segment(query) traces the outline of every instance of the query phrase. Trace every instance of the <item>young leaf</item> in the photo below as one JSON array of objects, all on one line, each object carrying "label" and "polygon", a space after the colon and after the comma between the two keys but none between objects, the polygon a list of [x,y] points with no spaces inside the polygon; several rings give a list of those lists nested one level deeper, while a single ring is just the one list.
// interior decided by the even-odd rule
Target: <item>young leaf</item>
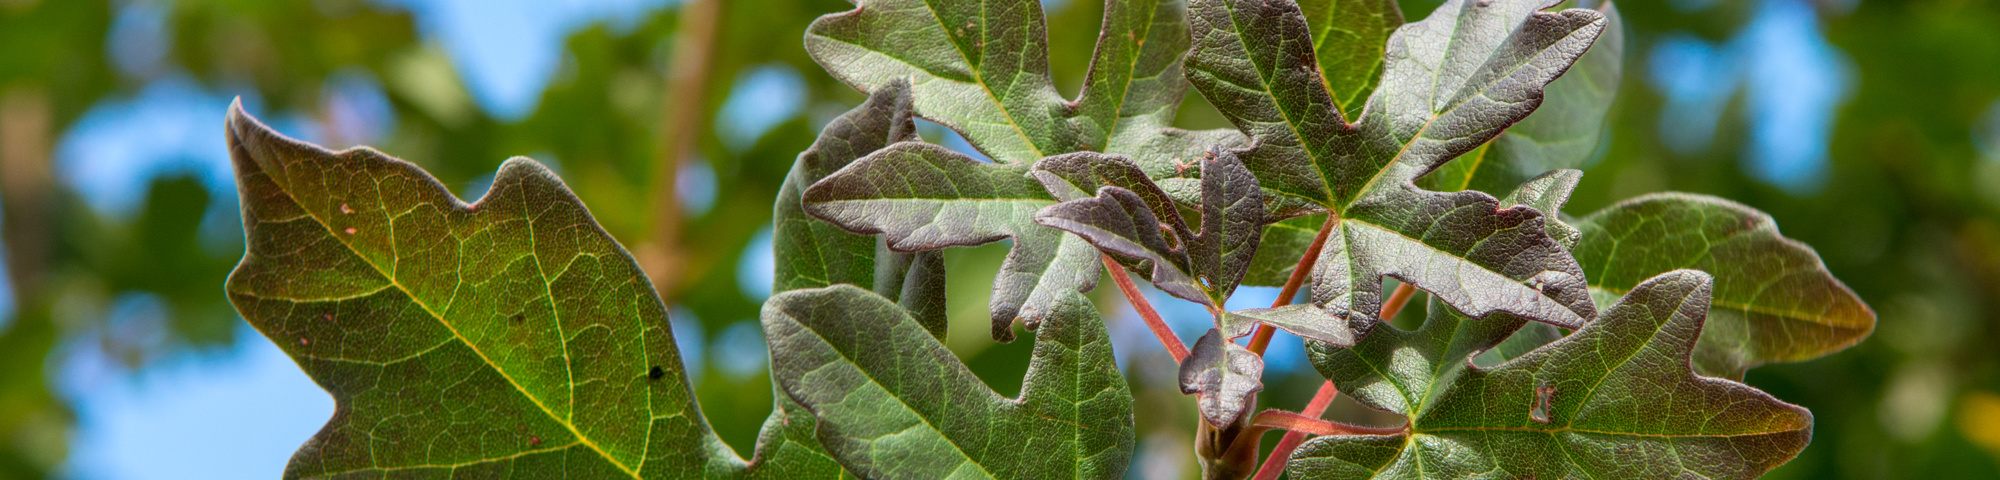
[{"label": "young leaf", "polygon": [[1083,238],[1124,265],[1148,274],[1148,279],[1160,290],[1176,297],[1206,305],[1213,309],[1220,304],[1211,298],[1206,288],[1195,279],[1189,257],[1178,232],[1162,232],[1161,225],[1180,220],[1176,214],[1164,221],[1157,217],[1137,193],[1118,187],[1103,187],[1096,197],[1065,202],[1045,208],[1037,213],[1036,220],[1046,226],[1067,231]]},{"label": "young leaf", "polygon": [[1293,454],[1286,470],[1293,478],[1730,478],[1754,478],[1792,458],[1809,443],[1813,418],[1807,411],[1740,383],[1695,375],[1688,360],[1708,309],[1711,278],[1699,271],[1675,271],[1640,284],[1596,320],[1570,336],[1493,369],[1470,368],[1436,387],[1436,399],[1413,412],[1407,434],[1375,436],[1325,436],[1309,441]]},{"label": "young leaf", "polygon": [[857,234],[883,234],[890,248],[906,252],[977,245],[1011,237],[1014,243],[995,282],[991,308],[994,339],[1004,342],[1013,340],[1012,321],[1019,318],[1034,329],[1065,293],[1092,290],[1098,277],[1097,252],[1088,243],[1060,231],[1034,224],[1034,212],[1056,202],[1028,173],[1026,164],[986,164],[939,146],[917,142],[901,142],[876,151],[806,188],[803,201],[807,212]]},{"label": "young leaf", "polygon": [[1075,197],[1097,184],[1097,196],[1069,200],[1038,212],[1035,221],[1047,226],[1068,231],[1082,237],[1128,267],[1149,274],[1149,278],[1161,291],[1219,310],[1247,270],[1262,231],[1263,199],[1254,178],[1228,151],[1199,162],[1202,168],[1202,232],[1191,231],[1169,195],[1123,157],[1076,153],[1037,162],[1036,173],[1050,191],[1064,197]]},{"label": "young leaf", "polygon": [[[334,417],[292,458],[286,477],[406,474],[560,476],[607,478],[759,477],[777,475],[761,465],[778,464],[788,478],[838,476],[838,468],[789,442],[760,443],[756,465],[745,465],[710,431],[693,399],[661,301],[627,252],[596,224],[582,204],[552,173],[529,159],[515,158],[502,165],[487,196],[468,206],[415,165],[364,148],[335,152],[283,137],[232,105],[226,130],[241,193],[247,240],[245,256],[226,284],[230,299],[242,316],[300,364],[337,401]],[[766,440],[793,437],[789,427]]]},{"label": "young leaf", "polygon": [[872,91],[896,79],[912,78],[917,114],[958,131],[981,150],[1000,162],[1025,164],[1046,156],[1079,151],[1105,151],[1129,155],[1145,163],[1167,164],[1172,157],[1196,154],[1209,144],[1230,139],[1230,132],[1184,132],[1168,126],[1186,88],[1179,72],[1180,58],[1188,43],[1182,0],[1106,0],[1102,28],[1084,88],[1076,102],[1065,101],[1055,89],[1048,70],[1046,28],[1040,3],[1035,0],[936,3],[917,0],[863,0],[851,11],[821,17],[807,30],[807,51],[834,76],[862,91]]},{"label": "young leaf", "polygon": [[1129,463],[1133,441],[1132,397],[1112,358],[1108,335],[1095,310],[1078,294],[1067,295],[1037,333],[1034,354],[1019,399],[1004,398],[987,387],[901,308],[886,299],[850,285],[778,293],[766,303],[762,317],[773,356],[773,377],[786,393],[818,417],[820,442],[847,468],[863,478],[1117,478]]},{"label": "young leaf", "polygon": [[1333,317],[1372,316],[1379,309],[1381,276],[1390,275],[1438,295],[1454,307],[1478,316],[1499,310],[1573,328],[1595,314],[1575,261],[1544,232],[1544,216],[1529,208],[1501,209],[1498,200],[1479,192],[1440,193],[1418,189],[1411,181],[1489,140],[1536,108],[1544,88],[1583,53],[1605,25],[1602,15],[1590,10],[1538,11],[1542,3],[1524,0],[1448,1],[1424,21],[1403,26],[1389,39],[1384,75],[1357,123],[1350,125],[1339,110],[1316,61],[1308,25],[1297,5],[1289,1],[1197,0],[1191,6],[1195,46],[1186,64],[1191,82],[1256,143],[1241,155],[1273,200],[1274,219],[1325,210],[1341,219],[1316,265],[1313,299]]},{"label": "young leaf", "polygon": [[1212,328],[1199,339],[1179,368],[1179,382],[1182,393],[1197,395],[1200,414],[1209,425],[1219,429],[1234,424],[1255,404],[1253,394],[1263,389],[1261,378],[1264,366],[1261,356],[1236,343],[1224,339],[1220,330]]},{"label": "young leaf", "polygon": [[1194,267],[1203,278],[1218,305],[1231,295],[1249,268],[1263,233],[1265,204],[1257,180],[1232,152],[1222,151],[1202,163],[1202,219],[1200,237],[1189,247]]},{"label": "young leaf", "polygon": [[1765,213],[1725,199],[1699,195],[1670,193],[1636,197],[1583,217],[1575,223],[1582,233],[1575,255],[1589,273],[1591,289],[1614,296],[1630,289],[1648,275],[1679,268],[1703,269],[1716,277],[1716,294],[1711,319],[1694,354],[1696,369],[1706,374],[1740,379],[1745,370],[1764,363],[1802,361],[1840,351],[1868,336],[1875,326],[1875,313],[1828,270],[1812,248],[1781,235],[1772,219]]}]

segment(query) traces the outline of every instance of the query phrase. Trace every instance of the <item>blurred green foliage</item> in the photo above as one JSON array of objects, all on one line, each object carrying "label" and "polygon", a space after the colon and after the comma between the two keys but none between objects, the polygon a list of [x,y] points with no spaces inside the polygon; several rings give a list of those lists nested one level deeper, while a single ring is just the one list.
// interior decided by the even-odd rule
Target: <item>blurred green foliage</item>
[{"label": "blurred green foliage", "polygon": [[[1628,25],[1625,73],[1606,143],[1571,202],[1569,212],[1588,212],[1641,193],[1672,190],[1721,195],[1769,212],[1787,235],[1817,247],[1830,269],[1880,313],[1876,338],[1825,359],[1752,369],[1747,382],[1811,409],[1817,420],[1814,444],[1772,478],[2000,478],[2000,301],[2000,159],[1978,149],[1972,127],[2000,98],[2000,6],[1992,0],[1829,0],[1816,5],[1824,34],[1851,65],[1847,100],[1837,108],[1823,188],[1800,196],[1745,175],[1746,107],[1740,92],[1727,103],[1713,144],[1697,154],[1674,153],[1658,136],[1666,99],[1646,75],[1654,43],[1672,33],[1725,43],[1757,14],[1756,2],[1717,2],[1697,10],[1671,0],[1621,2]],[[40,478],[58,469],[75,419],[52,385],[66,343],[85,339],[133,369],[183,351],[212,351],[237,341],[238,319],[223,301],[221,281],[240,254],[240,232],[203,233],[204,213],[235,200],[212,197],[196,179],[173,175],[152,180],[142,207],[127,217],[93,210],[75,190],[48,172],[56,139],[96,104],[134,93],[152,78],[118,72],[105,47],[116,13],[126,0],[0,0],[0,205],[17,308],[0,335],[0,478]],[[610,233],[634,249],[653,241],[663,144],[674,45],[685,25],[672,7],[622,28],[590,26],[568,36],[563,64],[530,117],[498,121],[474,104],[442,48],[424,36],[408,12],[360,0],[178,0],[168,5],[169,67],[219,91],[253,90],[264,110],[327,117],[326,84],[339,72],[362,71],[380,80],[397,121],[375,148],[418,163],[455,189],[470,189],[510,155],[547,156]],[[754,320],[762,301],[740,288],[738,264],[751,240],[770,220],[772,199],[787,169],[827,119],[864,98],[814,65],[800,46],[804,28],[815,16],[853,8],[840,0],[723,0],[697,120],[704,126],[693,149],[714,170],[714,208],[683,218],[681,267],[668,301],[694,314],[711,340],[736,322]],[[1195,476],[1191,458],[1192,402],[1174,389],[1173,364],[1162,353],[1124,352],[1142,421],[1134,477]],[[984,338],[986,289],[1004,246],[949,250],[953,331],[949,345],[1002,394],[1015,394],[1032,342],[998,345]],[[806,100],[798,113],[745,148],[730,148],[712,125],[740,75],[775,63],[802,73]],[[766,374],[735,379],[708,362],[697,389],[706,414],[724,440],[746,452],[772,401]],[[1103,7],[1089,0],[1068,0],[1050,13],[1051,65],[1060,92],[1072,96],[1081,85]],[[150,291],[168,305],[163,338],[104,320],[115,296]],[[1272,379],[1262,401],[1269,407],[1297,409],[1320,383],[1316,374],[1302,368],[1292,379]],[[1184,128],[1228,126],[1193,92],[1179,115]],[[1366,423],[1368,417],[1349,401],[1331,413]],[[1405,0],[1406,17],[1422,18],[1434,3]],[[1101,308],[1124,308],[1114,289],[1099,289]],[[221,109],[215,111],[213,142],[223,142]]]}]

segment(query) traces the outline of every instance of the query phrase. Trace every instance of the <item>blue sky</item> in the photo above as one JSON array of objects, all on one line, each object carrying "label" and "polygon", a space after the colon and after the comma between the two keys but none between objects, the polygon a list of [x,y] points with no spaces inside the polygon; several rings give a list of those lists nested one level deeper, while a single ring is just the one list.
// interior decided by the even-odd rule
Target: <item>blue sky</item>
[{"label": "blue sky", "polygon": [[[273,346],[245,325],[236,349],[204,354],[183,354],[139,373],[109,365],[81,339],[63,349],[57,388],[75,405],[79,423],[68,473],[84,479],[273,478],[294,449],[321,426],[332,410],[331,399]],[[313,141],[328,133],[353,144],[379,140],[393,129],[394,115],[378,80],[359,68],[338,73],[324,94],[333,125],[291,112],[264,112],[249,86],[203,86],[176,72],[163,59],[168,34],[162,8],[150,2],[125,2],[106,45],[115,67],[142,86],[103,100],[60,137],[57,146],[57,175],[95,209],[119,217],[135,211],[150,179],[163,174],[193,174],[220,200],[204,226],[234,236],[234,190],[218,122],[230,99],[242,95],[248,107],[288,134]],[[1668,98],[1659,126],[1664,143],[1695,152],[1708,148],[1725,105],[1740,94],[1751,129],[1744,168],[1755,177],[1797,193],[1812,193],[1823,176],[1833,115],[1850,90],[1847,60],[1818,33],[1818,17],[1804,0],[1764,0],[1752,22],[1728,41],[1713,44],[1685,34],[1665,36],[1645,55],[1647,84]],[[378,5],[411,12],[426,40],[442,47],[478,107],[505,121],[530,115],[564,60],[563,39],[572,32],[601,21],[626,30],[651,12],[677,4],[676,0],[375,0]],[[812,104],[800,72],[785,64],[757,65],[739,74],[716,122],[728,147],[738,152]],[[723,375],[750,375],[764,367],[762,339],[753,322],[738,322],[708,333],[684,310],[675,310],[674,325],[690,367],[713,361]],[[769,229],[739,262],[744,293],[759,299],[770,294]],[[1183,338],[1196,339],[1208,326],[1208,316],[1200,307],[1152,291],[1149,296]],[[1122,365],[1130,353],[1161,348],[1127,308],[1109,320]],[[713,171],[704,160],[683,171],[683,204],[697,215],[714,205]],[[1302,370],[1304,354],[1298,338],[1282,334],[1273,345],[1271,370]],[[146,321],[145,301],[122,297],[108,324],[123,325]],[[1232,300],[1231,308],[1268,306],[1277,289],[1243,288]],[[926,122],[925,137],[976,155],[961,137]],[[1982,139],[2000,138],[2000,103],[1983,128],[1972,133]],[[12,309],[8,290],[0,287],[0,317]],[[1676,5],[1691,10],[1706,9],[1715,2],[1688,0]],[[1980,143],[1998,152],[2000,139]],[[1043,0],[1058,9],[1068,0]]]}]

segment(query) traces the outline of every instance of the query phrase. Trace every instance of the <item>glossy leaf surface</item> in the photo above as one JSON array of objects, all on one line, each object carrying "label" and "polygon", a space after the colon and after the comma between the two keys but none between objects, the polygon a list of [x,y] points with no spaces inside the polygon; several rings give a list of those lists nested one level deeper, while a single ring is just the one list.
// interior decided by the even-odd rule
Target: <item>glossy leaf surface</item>
[{"label": "glossy leaf surface", "polygon": [[746,465],[710,431],[695,403],[661,303],[628,253],[597,225],[583,205],[552,173],[531,160],[516,158],[503,164],[485,198],[464,204],[418,167],[366,148],[334,152],[283,137],[233,107],[226,130],[242,196],[248,248],[226,289],[244,318],[279,346],[336,399],[335,417],[293,456],[286,477],[369,475],[575,476],[601,478],[740,478],[744,477],[831,478],[840,472],[809,448],[785,448],[801,431],[768,424],[759,465]]},{"label": "glossy leaf surface", "polygon": [[1716,197],[1673,193],[1642,196],[1623,202],[1576,220],[1582,235],[1575,254],[1588,271],[1591,288],[1608,297],[1630,290],[1649,275],[1680,268],[1700,269],[1715,276],[1715,296],[1709,322],[1694,355],[1697,369],[1708,375],[1740,378],[1746,369],[1765,363],[1809,360],[1844,349],[1867,337],[1875,327],[1875,313],[1841,282],[1833,277],[1812,248],[1781,235],[1771,217],[1747,206]]},{"label": "glossy leaf surface", "polygon": [[785,292],[770,298],[763,313],[765,331],[773,356],[773,376],[784,392],[819,418],[819,440],[840,463],[863,478],[1118,478],[1130,460],[1133,443],[1132,396],[1114,361],[1105,328],[1094,309],[1079,295],[1069,294],[1037,333],[1034,353],[1019,399],[1004,398],[985,385],[912,317],[890,300],[850,285]]},{"label": "glossy leaf surface", "polygon": [[[1325,436],[1308,441],[1292,457],[1287,469],[1294,478],[1754,478],[1794,457],[1811,440],[1812,414],[1738,382],[1695,375],[1688,364],[1707,311],[1712,282],[1708,275],[1694,271],[1674,271],[1646,281],[1577,332],[1522,357],[1489,369],[1459,366],[1457,375],[1439,379],[1407,413],[1412,420],[1408,433],[1382,436]],[[1445,352],[1422,342],[1401,348]],[[1442,362],[1463,363],[1466,356],[1438,356]],[[1425,373],[1397,371],[1421,378]]]}]

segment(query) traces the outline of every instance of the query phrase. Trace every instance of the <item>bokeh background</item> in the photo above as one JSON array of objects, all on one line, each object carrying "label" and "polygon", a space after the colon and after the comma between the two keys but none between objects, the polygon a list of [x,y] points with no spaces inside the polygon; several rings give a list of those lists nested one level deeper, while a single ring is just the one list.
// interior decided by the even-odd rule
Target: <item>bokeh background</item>
[{"label": "bokeh background", "polygon": [[[772,399],[756,311],[771,289],[770,204],[786,170],[823,124],[864,97],[823,73],[802,50],[802,30],[815,16],[852,8],[843,0],[0,0],[0,234],[7,274],[0,277],[0,478],[165,479],[271,478],[332,412],[332,400],[226,305],[221,282],[241,254],[242,235],[223,137],[223,112],[233,97],[289,135],[336,147],[367,144],[422,165],[466,198],[477,198],[508,156],[530,156],[559,171],[611,233],[637,253],[663,289],[705,413],[726,441],[746,453]],[[1875,337],[1847,351],[1808,363],[1764,366],[1749,373],[1748,382],[1814,411],[1814,444],[1772,478],[2000,478],[2000,171],[2000,3],[1993,0],[1633,0],[1619,4],[1627,24],[1623,80],[1606,134],[1568,211],[1580,214],[1641,193],[1674,190],[1722,195],[1770,212],[1788,236],[1808,242],[1881,316]],[[1193,478],[1190,401],[1173,390],[1173,364],[1109,287],[1098,290],[1142,414],[1132,478]],[[986,339],[983,306],[1002,246],[949,251],[953,349],[1002,394],[1016,393],[1032,341],[999,346]],[[1058,85],[1072,95],[1080,85],[1102,7],[1094,0],[1043,0],[1051,25],[1052,62]],[[1293,337],[1274,346],[1266,405],[1296,410],[1319,384]],[[1207,321],[1199,308],[1161,296],[1155,299],[1191,340]],[[1227,125],[1193,92],[1179,122],[1200,129]],[[922,133],[933,142],[970,149],[952,133],[930,124]],[[1244,289],[1235,302],[1268,305],[1275,289]],[[1421,19],[1437,2],[1403,0],[1406,16]],[[1330,414],[1369,419],[1350,402]]]}]

